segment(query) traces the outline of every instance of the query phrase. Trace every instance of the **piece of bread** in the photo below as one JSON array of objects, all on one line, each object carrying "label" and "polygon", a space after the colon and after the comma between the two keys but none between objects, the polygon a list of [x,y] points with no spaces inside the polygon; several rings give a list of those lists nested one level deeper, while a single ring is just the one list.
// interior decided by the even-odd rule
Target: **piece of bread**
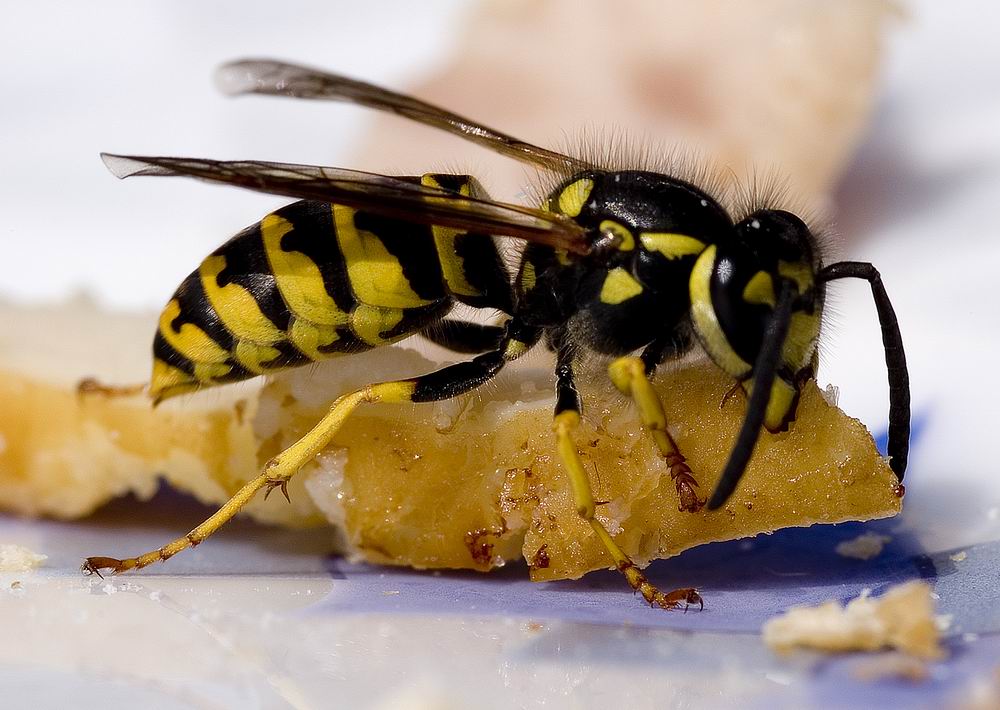
[{"label": "piece of bread", "polygon": [[808,648],[826,652],[873,651],[891,648],[921,659],[933,660],[945,657],[931,586],[925,582],[914,580],[891,587],[877,599],[865,593],[843,605],[833,599],[815,607],[799,606],[767,621],[762,629],[764,642],[775,651],[786,653],[797,648]]},{"label": "piece of bread", "polygon": [[[83,302],[56,308],[0,308],[0,318],[13,327],[0,336],[0,438],[0,508],[24,514],[71,518],[84,516],[112,498],[133,492],[141,499],[154,494],[159,478],[209,504],[221,504],[269,458],[312,426],[335,396],[368,382],[422,373],[439,364],[417,350],[401,347],[341,358],[277,375],[263,389],[253,383],[178,398],[154,410],[146,399],[77,395],[73,384],[83,376],[139,375],[155,319],[104,313]],[[497,381],[459,400],[433,404],[367,405],[351,417],[332,445],[291,480],[291,505],[278,496],[255,498],[246,511],[258,520],[291,525],[335,524],[343,553],[371,561],[420,567],[488,569],[524,556],[535,580],[575,577],[611,564],[589,526],[577,517],[551,432],[552,392],[549,358],[542,352],[506,370]],[[639,565],[705,542],[736,538],[785,527],[890,516],[900,509],[895,480],[863,426],[828,403],[813,384],[805,389],[793,429],[780,435],[763,434],[743,481],[728,505],[713,513],[680,512],[673,482],[631,405],[600,377],[582,380],[586,414],[576,439],[599,502],[598,516]],[[719,406],[731,384],[711,363],[694,362],[667,369],[656,380],[674,434],[706,496],[719,473],[744,414],[745,398],[737,395]],[[123,540],[121,554],[136,553]]]}]

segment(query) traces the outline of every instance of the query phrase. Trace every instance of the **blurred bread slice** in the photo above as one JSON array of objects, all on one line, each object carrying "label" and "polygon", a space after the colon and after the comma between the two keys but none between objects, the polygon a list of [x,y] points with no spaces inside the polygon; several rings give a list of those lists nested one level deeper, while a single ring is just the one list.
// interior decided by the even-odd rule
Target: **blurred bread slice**
[{"label": "blurred bread slice", "polygon": [[[612,148],[652,159],[677,147],[709,155],[744,178],[775,173],[786,179],[793,194],[817,203],[826,198],[863,136],[878,87],[879,70],[886,30],[901,13],[897,4],[886,0],[844,0],[836,3],[807,0],[757,0],[749,4],[722,0],[625,0],[609,3],[562,0],[490,0],[474,5],[461,24],[454,58],[437,72],[409,88],[415,95],[525,140],[549,147],[601,152]],[[429,169],[475,172],[496,196],[508,199],[531,190],[533,178],[521,167],[482,148],[393,116],[376,116],[354,164],[365,169],[418,174]]]}]

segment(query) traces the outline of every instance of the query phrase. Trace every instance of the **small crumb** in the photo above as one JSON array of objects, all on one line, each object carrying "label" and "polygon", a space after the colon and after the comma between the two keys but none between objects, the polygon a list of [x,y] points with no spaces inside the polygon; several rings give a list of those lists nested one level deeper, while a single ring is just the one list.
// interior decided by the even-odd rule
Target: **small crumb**
[{"label": "small crumb", "polygon": [[0,572],[23,572],[37,568],[47,559],[46,555],[36,553],[22,546],[14,544],[0,544]]},{"label": "small crumb", "polygon": [[839,543],[835,549],[836,553],[842,556],[857,559],[868,560],[878,556],[882,551],[885,545],[892,540],[891,536],[884,535],[868,531],[851,540]]},{"label": "small crumb", "polygon": [[762,630],[765,643],[777,652],[787,652],[797,648],[809,648],[826,652],[869,651],[893,648],[918,658],[935,659],[943,657],[944,653],[940,645],[940,632],[934,614],[934,605],[929,584],[918,581],[911,581],[891,588],[878,599],[863,594],[843,607],[834,599],[816,607],[794,607],[784,614],[766,621]]},{"label": "small crumb", "polygon": [[950,559],[954,562],[961,562],[967,559],[967,551],[960,551],[960,552],[950,555]]},{"label": "small crumb", "polygon": [[544,624],[536,621],[529,621],[526,625],[526,630],[530,632],[536,632],[540,631],[544,628]]},{"label": "small crumb", "polygon": [[979,639],[979,634],[971,632],[967,632],[962,635],[962,640],[967,643],[973,643]]},{"label": "small crumb", "polygon": [[387,591],[383,591],[383,595],[386,596],[392,596],[399,595],[401,591],[397,590],[385,590]]},{"label": "small crumb", "polygon": [[105,594],[109,596],[115,594],[118,590],[116,586],[112,583],[108,582],[101,587],[101,591]]}]

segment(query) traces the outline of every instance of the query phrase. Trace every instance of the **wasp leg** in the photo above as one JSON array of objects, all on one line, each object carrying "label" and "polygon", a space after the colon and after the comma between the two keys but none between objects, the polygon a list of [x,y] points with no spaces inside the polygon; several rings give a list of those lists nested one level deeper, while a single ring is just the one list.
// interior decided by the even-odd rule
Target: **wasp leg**
[{"label": "wasp leg", "polygon": [[494,350],[502,340],[505,332],[503,326],[493,326],[458,320],[444,319],[433,324],[421,332],[421,336],[438,345],[454,352],[465,354],[476,354]]},{"label": "wasp leg", "polygon": [[677,445],[667,428],[666,418],[660,399],[647,375],[645,365],[640,357],[626,356],[617,359],[610,364],[608,370],[611,380],[621,392],[631,397],[638,407],[643,425],[649,432],[668,467],[671,477],[675,484],[679,500],[679,510],[697,513],[704,505],[705,499],[699,499],[695,490],[698,484]]},{"label": "wasp leg", "polygon": [[425,402],[451,398],[472,390],[493,377],[507,363],[527,351],[533,343],[513,338],[508,335],[502,348],[479,356],[470,361],[457,363],[417,378],[373,384],[341,396],[333,403],[328,412],[312,429],[296,442],[273,458],[265,465],[261,474],[244,485],[215,513],[187,534],[158,549],[136,557],[121,560],[108,557],[89,557],[82,566],[83,572],[100,574],[100,570],[109,570],[115,574],[144,567],[155,562],[164,561],[186,548],[198,545],[231,519],[264,487],[267,493],[279,487],[287,497],[286,485],[289,479],[305,464],[327,446],[347,418],[362,403]]},{"label": "wasp leg", "polygon": [[80,380],[77,384],[77,394],[82,397],[86,396],[97,395],[107,398],[124,398],[138,396],[144,394],[148,391],[148,385],[144,384],[121,386],[107,385],[94,378],[89,377]]},{"label": "wasp leg", "polygon": [[631,588],[640,593],[647,602],[665,609],[672,609],[697,603],[703,608],[703,600],[695,588],[684,588],[664,593],[651,584],[642,572],[615,542],[604,526],[595,516],[595,504],[589,481],[572,436],[580,420],[580,400],[573,381],[572,369],[560,350],[560,361],[557,367],[557,403],[554,421],[558,453],[571,482],[574,501],[578,514],[589,523],[611,556],[618,570],[623,573]]}]

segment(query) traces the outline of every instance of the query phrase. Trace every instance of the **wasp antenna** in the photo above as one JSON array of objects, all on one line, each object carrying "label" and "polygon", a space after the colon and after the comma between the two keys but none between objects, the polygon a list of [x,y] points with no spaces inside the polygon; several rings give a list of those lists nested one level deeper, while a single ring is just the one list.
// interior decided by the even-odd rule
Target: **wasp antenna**
[{"label": "wasp antenna", "polygon": [[764,419],[781,353],[789,328],[793,297],[792,286],[787,281],[783,286],[773,315],[765,331],[763,343],[754,366],[754,383],[746,414],[735,444],[718,483],[707,504],[708,510],[715,510],[724,504],[732,494],[743,474],[757,442]]},{"label": "wasp antenna", "polygon": [[908,369],[897,318],[881,279],[880,272],[869,262],[837,262],[826,267],[818,273],[818,282],[825,282],[843,278],[859,278],[867,280],[870,285],[880,324],[887,369],[890,401],[887,452],[890,458],[889,464],[899,481],[903,479],[907,464],[910,430],[910,395]]}]

